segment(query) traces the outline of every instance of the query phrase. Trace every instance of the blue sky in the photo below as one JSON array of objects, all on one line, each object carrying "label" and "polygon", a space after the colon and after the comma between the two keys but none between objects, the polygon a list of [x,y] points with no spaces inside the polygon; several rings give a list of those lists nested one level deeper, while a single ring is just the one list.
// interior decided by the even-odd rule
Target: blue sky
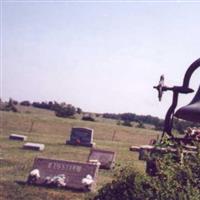
[{"label": "blue sky", "polygon": [[[165,75],[165,83],[170,86],[182,84],[184,74],[188,66],[200,56],[200,12],[200,2],[150,2],[122,2],[112,1],[108,2],[88,1],[69,2],[59,1],[2,1],[1,6],[1,43],[1,54],[2,58],[1,67],[2,98],[6,100],[11,97],[17,100],[44,101],[55,100],[59,102],[67,102],[81,108],[85,111],[96,112],[112,112],[116,113],[129,112],[140,114],[149,114],[163,118],[171,102],[172,96],[170,92],[164,94],[163,100],[160,104],[157,99],[157,92],[152,89],[157,83],[161,74]],[[195,89],[199,86],[200,69],[192,77],[191,86]],[[181,95],[179,106],[187,104],[192,99],[193,95]]]}]

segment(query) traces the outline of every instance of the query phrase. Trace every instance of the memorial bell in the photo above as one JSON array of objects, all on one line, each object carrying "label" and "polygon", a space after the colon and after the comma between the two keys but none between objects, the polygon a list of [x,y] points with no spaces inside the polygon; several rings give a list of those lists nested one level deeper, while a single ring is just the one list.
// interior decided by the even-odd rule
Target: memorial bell
[{"label": "memorial bell", "polygon": [[175,117],[185,120],[195,122],[200,122],[200,85],[198,89],[198,90],[192,101],[187,105],[182,107],[178,109],[174,115]]},{"label": "memorial bell", "polygon": [[172,133],[173,121],[174,117],[188,121],[200,123],[200,85],[194,97],[191,102],[187,105],[178,109],[175,113],[175,111],[178,101],[179,94],[187,94],[195,91],[189,87],[190,80],[192,76],[192,75],[197,68],[200,68],[200,58],[199,58],[190,65],[186,72],[183,80],[183,84],[181,86],[177,86],[169,87],[164,84],[164,76],[163,74],[160,78],[159,84],[157,86],[153,86],[156,90],[157,88],[159,101],[161,101],[163,93],[163,92],[168,91],[172,91],[173,93],[172,103],[167,112],[165,117],[164,126],[162,137],[163,137],[165,133],[170,137],[174,137]]}]

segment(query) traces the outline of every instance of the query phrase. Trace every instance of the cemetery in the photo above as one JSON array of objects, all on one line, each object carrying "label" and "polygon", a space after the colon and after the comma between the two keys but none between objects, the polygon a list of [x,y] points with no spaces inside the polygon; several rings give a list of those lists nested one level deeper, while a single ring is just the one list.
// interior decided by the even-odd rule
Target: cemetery
[{"label": "cemetery", "polygon": [[[156,138],[158,133],[152,130],[143,129],[143,134],[136,132],[140,129],[120,126],[108,123],[92,122],[84,122],[80,120],[73,120],[67,119],[63,120],[50,115],[37,115],[37,120],[31,132],[29,132],[32,120],[35,120],[34,115],[28,114],[18,114],[7,112],[3,112],[3,118],[1,118],[4,132],[0,135],[2,152],[1,151],[0,173],[5,175],[1,178],[4,190],[2,192],[4,199],[23,199],[25,194],[30,199],[35,199],[35,194],[39,198],[44,199],[48,197],[48,199],[60,199],[67,197],[74,199],[83,199],[88,195],[88,191],[94,192],[101,188],[106,183],[112,181],[116,163],[117,165],[129,162],[135,163],[137,170],[143,172],[145,171],[143,161],[138,160],[136,153],[129,153],[129,145],[145,144],[153,138]],[[93,131],[93,140],[87,140],[96,144],[95,149],[99,150],[95,156],[90,159],[89,156],[93,147],[78,145],[66,145],[65,141],[70,139],[72,127],[90,127]],[[103,149],[103,157],[111,161],[109,164],[110,169],[105,169],[99,166],[97,168],[97,162],[89,163],[89,160],[96,160],[101,159],[102,153]],[[34,147],[38,144],[43,144],[46,148],[42,151],[28,149],[24,149],[23,145],[27,143],[33,143]],[[16,140],[9,140],[10,134],[20,133],[27,136],[27,140],[20,142]],[[75,168],[73,163],[80,163],[86,171],[82,174],[71,173]],[[31,174],[36,177],[40,177],[38,184],[34,183],[34,179],[28,179]],[[65,181],[69,179],[69,171],[75,181],[77,182]],[[45,170],[49,162],[54,163],[48,166],[52,169]],[[45,159],[41,162],[35,161],[38,159]],[[91,187],[84,186],[91,183]],[[115,136],[113,140],[113,132],[115,132]],[[45,184],[42,180],[47,179]],[[44,171],[49,172],[44,175]],[[65,164],[58,163],[63,161]],[[91,166],[91,170],[87,168]],[[17,183],[22,181],[22,184]],[[96,169],[96,175],[94,172]],[[71,185],[66,185],[70,183]]]},{"label": "cemetery", "polygon": [[[182,136],[173,133],[173,121],[174,117],[198,123],[200,123],[200,87],[191,102],[187,105],[175,111],[177,106],[179,93],[185,94],[192,93],[193,89],[189,88],[190,79],[193,73],[200,65],[200,58],[187,69],[182,86],[167,87],[164,83],[164,76],[161,76],[158,86],[153,87],[158,90],[158,96],[160,101],[164,92],[169,90],[173,92],[172,103],[166,114],[163,132],[161,133],[152,129],[142,129],[138,127],[126,127],[115,124],[95,121],[96,122],[85,121],[74,119],[61,119],[51,115],[36,115],[16,113],[2,112],[4,116],[1,120],[3,125],[3,133],[0,138],[3,142],[1,144],[3,151],[0,161],[1,166],[0,171],[3,176],[1,181],[3,185],[4,190],[2,191],[4,199],[25,199],[24,195],[28,195],[28,199],[34,199],[36,194],[41,199],[66,199],[64,198],[79,199],[90,198],[90,195],[97,195],[95,198],[106,199],[107,194],[114,196],[124,195],[118,188],[124,180],[129,181],[129,177],[140,175],[145,177],[148,176],[148,180],[152,180],[157,178],[162,181],[161,164],[161,160],[168,155],[172,156],[171,161],[181,165],[187,160],[198,159],[199,151],[200,131],[199,127],[189,127]],[[130,170],[123,170],[127,163],[129,167],[134,167],[134,173],[127,176]],[[116,169],[119,174],[117,181],[115,175]],[[129,187],[134,186],[134,184],[128,184]],[[141,182],[140,187],[145,183]],[[37,118],[37,123],[33,123]],[[24,135],[18,135],[19,132]],[[27,142],[22,144],[23,140]]]},{"label": "cemetery", "polygon": [[0,80],[0,200],[200,200],[200,38],[200,0],[70,0],[1,0],[0,4],[1,16],[0,41],[1,45]]}]

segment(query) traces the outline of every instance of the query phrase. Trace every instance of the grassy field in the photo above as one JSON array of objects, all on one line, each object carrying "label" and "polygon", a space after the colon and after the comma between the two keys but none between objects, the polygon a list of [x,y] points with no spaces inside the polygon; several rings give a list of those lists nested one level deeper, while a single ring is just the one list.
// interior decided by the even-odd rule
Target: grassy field
[{"label": "grassy field", "polygon": [[[77,126],[93,128],[94,130],[94,142],[96,143],[96,147],[99,148],[116,151],[116,163],[122,166],[126,163],[131,162],[139,172],[144,173],[145,165],[143,161],[139,161],[137,153],[131,152],[129,150],[130,145],[137,145],[148,144],[150,140],[157,137],[158,132],[148,129],[141,129],[133,127],[127,127],[116,125],[116,121],[101,119],[96,122],[88,122],[77,119],[68,119],[55,117],[53,112],[34,108],[20,107],[20,113],[4,112],[0,111],[0,184],[0,200],[11,200],[16,199],[25,200],[42,200],[46,199],[51,200],[68,199],[77,200],[84,199],[88,194],[77,192],[56,189],[52,189],[23,185],[19,185],[16,181],[25,181],[30,170],[31,170],[34,159],[36,156],[40,156],[50,158],[81,161],[86,161],[90,150],[89,148],[66,145],[65,144],[66,139],[69,139],[71,128]],[[23,143],[24,142],[9,140],[9,135],[12,133],[28,135],[28,142],[36,142],[45,144],[45,150],[42,152],[38,152],[22,149]],[[97,190],[102,187],[106,183],[112,181],[113,175],[113,171],[100,170],[98,175],[97,186]],[[115,132],[115,138],[113,136]]]}]

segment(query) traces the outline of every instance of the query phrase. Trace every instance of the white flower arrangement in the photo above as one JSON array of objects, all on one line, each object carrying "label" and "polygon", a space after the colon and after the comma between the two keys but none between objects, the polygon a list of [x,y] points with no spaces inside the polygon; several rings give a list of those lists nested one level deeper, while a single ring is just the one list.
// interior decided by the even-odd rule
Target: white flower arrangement
[{"label": "white flower arrangement", "polygon": [[36,179],[40,178],[40,173],[38,169],[34,169],[30,172],[30,176],[33,177],[38,178]]},{"label": "white flower arrangement", "polygon": [[91,175],[88,174],[85,178],[82,179],[82,184],[84,184],[86,186],[90,186],[94,181]]},{"label": "white flower arrangement", "polygon": [[40,177],[40,173],[38,169],[33,169],[29,174],[27,182],[29,183],[27,184],[35,184]]},{"label": "white flower arrangement", "polygon": [[66,178],[64,174],[60,174],[60,175],[55,176],[51,178],[52,177],[46,177],[45,179],[45,183],[49,185],[50,184],[57,185],[55,186],[61,187],[65,187],[66,185],[65,180]]}]

